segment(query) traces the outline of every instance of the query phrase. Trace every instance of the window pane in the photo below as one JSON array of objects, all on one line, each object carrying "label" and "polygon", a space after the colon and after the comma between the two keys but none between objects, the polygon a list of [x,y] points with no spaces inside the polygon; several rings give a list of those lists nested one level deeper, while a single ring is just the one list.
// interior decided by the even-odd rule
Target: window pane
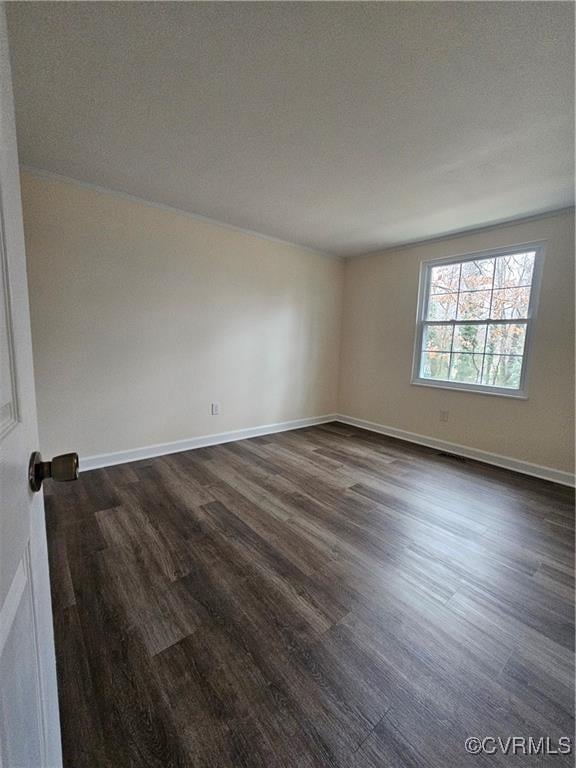
[{"label": "window pane", "polygon": [[486,385],[515,389],[520,389],[520,384],[522,365],[522,357],[518,357],[503,355],[486,355],[484,365],[484,370],[482,379],[482,383]]},{"label": "window pane", "polygon": [[511,355],[522,355],[524,350],[525,343],[526,327],[524,324],[490,324],[488,328],[488,333],[486,347],[486,354]]},{"label": "window pane", "polygon": [[458,291],[460,275],[460,264],[451,264],[431,268],[430,287],[431,294],[455,292]]},{"label": "window pane", "polygon": [[495,269],[494,288],[500,288],[531,285],[535,255],[535,251],[525,253],[509,255],[498,257],[495,261]]},{"label": "window pane", "polygon": [[475,291],[473,292],[464,292],[459,294],[457,320],[480,320],[488,318],[490,310],[490,303],[491,291]]},{"label": "window pane", "polygon": [[421,378],[447,380],[449,367],[450,355],[445,353],[429,352],[422,352],[420,375]]},{"label": "window pane", "polygon": [[469,354],[459,353],[452,355],[452,362],[450,370],[450,381],[468,383],[480,383],[482,367],[482,354]]},{"label": "window pane", "polygon": [[428,305],[428,309],[427,320],[454,320],[456,315],[457,300],[458,294],[448,294],[430,295]]},{"label": "window pane", "polygon": [[430,351],[450,352],[452,343],[453,325],[435,325],[433,326],[425,326],[423,337],[423,349]]},{"label": "window pane", "polygon": [[476,352],[483,353],[486,336],[487,325],[456,325],[454,332],[454,351],[468,352],[472,353]]},{"label": "window pane", "polygon": [[481,290],[485,289],[490,290],[493,284],[494,259],[485,259],[483,260],[462,262],[462,266],[460,284],[460,291],[466,291]]},{"label": "window pane", "polygon": [[526,344],[530,299],[538,249],[532,247],[520,253],[463,260],[459,262],[431,265],[427,274],[428,294],[425,298],[425,316],[418,317],[423,326],[419,366],[421,378],[464,385],[519,389]]},{"label": "window pane", "polygon": [[495,319],[518,319],[527,317],[530,297],[530,287],[515,287],[517,288],[497,289],[493,293],[491,317]]}]

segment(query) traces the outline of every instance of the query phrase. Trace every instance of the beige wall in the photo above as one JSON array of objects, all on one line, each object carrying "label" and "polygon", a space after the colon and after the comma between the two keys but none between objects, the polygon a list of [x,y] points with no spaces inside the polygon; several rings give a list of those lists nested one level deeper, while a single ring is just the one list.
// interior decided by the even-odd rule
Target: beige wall
[{"label": "beige wall", "polygon": [[[47,456],[72,449],[86,456],[330,413],[336,410],[343,265],[339,260],[215,225],[189,216],[62,181],[23,173],[22,184],[41,448]],[[221,402],[221,416],[210,416],[210,401]]]},{"label": "beige wall", "polygon": [[[22,182],[41,446],[47,455],[70,449],[87,456],[335,412],[564,471],[573,471],[574,458],[574,217],[568,213],[347,261],[345,267],[339,260],[236,231],[178,213],[67,182],[24,172]],[[410,385],[420,261],[540,239],[547,241],[539,310],[535,327],[527,401]],[[221,416],[210,416],[210,402],[221,402]],[[449,423],[439,422],[439,410],[449,410]]]},{"label": "beige wall", "polygon": [[[339,410],[342,414],[569,472],[574,470],[574,217],[571,212],[469,235],[363,257],[346,263],[342,341]],[[543,239],[547,241],[538,315],[536,320],[528,384],[528,399],[524,400],[411,385],[411,377],[420,261]],[[440,409],[449,411],[449,423],[439,423]]]}]

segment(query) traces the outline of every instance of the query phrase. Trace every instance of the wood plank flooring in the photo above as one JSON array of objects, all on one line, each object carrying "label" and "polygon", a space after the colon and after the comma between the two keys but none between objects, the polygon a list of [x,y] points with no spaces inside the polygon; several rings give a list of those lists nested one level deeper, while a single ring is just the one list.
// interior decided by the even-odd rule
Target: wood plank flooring
[{"label": "wood plank flooring", "polygon": [[243,768],[411,768],[501,765],[573,765],[573,756],[467,755],[463,744],[468,736],[557,738],[573,734],[574,552],[574,497],[569,489],[472,462],[466,462],[344,425],[330,424],[83,473],[74,484],[47,484],[46,497],[64,756],[68,768]]}]

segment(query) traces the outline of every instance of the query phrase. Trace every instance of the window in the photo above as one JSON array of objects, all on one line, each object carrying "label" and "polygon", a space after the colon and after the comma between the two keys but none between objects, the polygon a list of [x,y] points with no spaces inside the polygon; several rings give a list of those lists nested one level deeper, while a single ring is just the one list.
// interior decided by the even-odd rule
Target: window
[{"label": "window", "polygon": [[417,335],[412,383],[522,397],[526,396],[526,365],[535,310],[543,252],[543,244],[524,246],[423,263],[421,272]]}]

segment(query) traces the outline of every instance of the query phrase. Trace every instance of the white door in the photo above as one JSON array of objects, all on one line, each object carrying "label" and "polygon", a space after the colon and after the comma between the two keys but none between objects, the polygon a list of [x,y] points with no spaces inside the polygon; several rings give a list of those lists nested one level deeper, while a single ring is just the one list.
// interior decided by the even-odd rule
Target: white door
[{"label": "white door", "polygon": [[51,608],[43,502],[41,493],[32,494],[28,486],[28,463],[31,452],[37,450],[38,442],[25,259],[12,90],[4,6],[0,5],[0,539],[0,768],[50,768],[62,765]]}]

